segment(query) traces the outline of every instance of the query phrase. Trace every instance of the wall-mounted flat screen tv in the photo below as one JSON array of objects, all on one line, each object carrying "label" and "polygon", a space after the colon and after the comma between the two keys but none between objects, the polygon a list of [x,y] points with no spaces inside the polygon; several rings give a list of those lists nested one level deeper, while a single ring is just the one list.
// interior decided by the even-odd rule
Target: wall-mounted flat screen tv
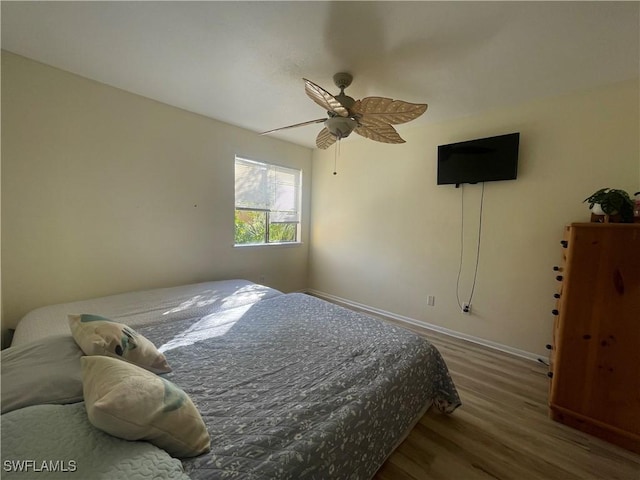
[{"label": "wall-mounted flat screen tv", "polygon": [[459,185],[465,183],[476,183],[489,181],[512,180],[517,178],[519,142],[520,133],[508,134],[438,146],[438,164],[437,185],[452,184]]}]

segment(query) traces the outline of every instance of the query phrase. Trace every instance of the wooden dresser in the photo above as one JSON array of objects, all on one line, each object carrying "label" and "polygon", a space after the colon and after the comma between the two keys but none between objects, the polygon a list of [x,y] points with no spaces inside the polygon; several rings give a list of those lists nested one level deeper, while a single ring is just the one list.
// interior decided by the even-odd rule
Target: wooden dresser
[{"label": "wooden dresser", "polygon": [[575,223],[566,227],[562,247],[562,263],[554,268],[559,285],[556,308],[552,311],[555,317],[550,359],[550,415],[553,419],[633,451],[640,453],[640,224],[617,224]]}]

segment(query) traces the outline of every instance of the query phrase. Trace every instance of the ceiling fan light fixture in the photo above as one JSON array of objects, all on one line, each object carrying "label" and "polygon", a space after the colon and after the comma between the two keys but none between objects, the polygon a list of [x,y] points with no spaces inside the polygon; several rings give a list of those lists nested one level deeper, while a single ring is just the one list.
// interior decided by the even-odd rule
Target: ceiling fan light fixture
[{"label": "ceiling fan light fixture", "polygon": [[334,116],[327,119],[324,123],[326,127],[332,135],[339,139],[348,137],[351,133],[358,125],[357,121],[350,117],[346,117]]}]

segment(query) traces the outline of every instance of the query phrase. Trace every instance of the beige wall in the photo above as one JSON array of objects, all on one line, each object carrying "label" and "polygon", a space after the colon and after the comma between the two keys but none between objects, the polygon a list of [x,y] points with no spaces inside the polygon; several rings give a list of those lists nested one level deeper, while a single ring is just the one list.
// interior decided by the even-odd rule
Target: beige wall
[{"label": "beige wall", "polygon": [[[556,282],[551,267],[558,262],[563,224],[589,220],[589,213],[583,199],[600,187],[622,188],[632,193],[640,189],[639,124],[638,80],[601,89],[533,103],[439,124],[420,127],[405,126],[401,133],[408,142],[402,145],[387,145],[352,137],[341,143],[337,177],[332,175],[335,149],[314,152],[310,270],[311,289],[397,315],[424,322],[529,353],[543,354],[550,339]],[[462,190],[436,184],[437,145],[516,131],[521,132],[519,175],[516,181],[486,183],[485,189],[481,252],[472,315],[462,315],[456,303],[456,281],[460,251],[460,206]],[[465,259],[460,285],[461,301],[468,299],[474,265],[480,185],[465,185]],[[427,295],[436,296],[435,307],[427,306]]]},{"label": "beige wall", "polygon": [[[305,289],[307,280],[311,150],[259,135],[76,76],[3,51],[2,56],[2,273],[3,330],[14,325],[23,314],[38,306],[113,293],[215,279],[239,277],[261,282],[286,291]],[[304,195],[303,205],[303,245],[283,247],[233,248],[234,154],[303,169]]]},{"label": "beige wall", "polygon": [[[564,223],[589,219],[583,199],[602,185],[640,191],[638,81],[434,125],[401,128],[407,144],[390,146],[353,137],[341,143],[337,177],[332,175],[335,149],[312,152],[307,149],[268,138],[171,107],[3,52],[2,59],[2,279],[3,329],[13,326],[24,313],[41,305],[131,290],[221,278],[244,277],[288,291],[310,288],[380,310],[528,352],[543,354],[550,335],[555,284],[551,267],[560,259],[559,241]],[[436,185],[436,145],[515,131],[521,131],[520,172],[517,181],[486,183],[481,256],[471,317],[459,313],[455,296],[459,256],[461,189]],[[236,154],[304,169],[303,246],[233,249],[233,158]],[[480,186],[465,186],[465,259],[460,285],[461,301],[469,295],[473,271]],[[308,235],[311,176],[313,180],[312,233]],[[436,306],[427,306],[427,295],[436,295]]]}]

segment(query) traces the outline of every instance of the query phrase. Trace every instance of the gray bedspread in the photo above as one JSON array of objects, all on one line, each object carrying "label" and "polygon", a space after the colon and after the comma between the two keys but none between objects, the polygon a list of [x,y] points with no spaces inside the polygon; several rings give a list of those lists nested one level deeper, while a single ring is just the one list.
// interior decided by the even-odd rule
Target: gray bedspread
[{"label": "gray bedspread", "polygon": [[400,328],[304,294],[286,294],[202,317],[149,325],[138,329],[164,352],[174,371],[165,376],[186,390],[199,409],[211,435],[211,452],[196,458],[182,460],[185,470],[192,479],[370,479],[422,411],[431,403],[449,414],[461,403],[439,352],[425,339]]}]

